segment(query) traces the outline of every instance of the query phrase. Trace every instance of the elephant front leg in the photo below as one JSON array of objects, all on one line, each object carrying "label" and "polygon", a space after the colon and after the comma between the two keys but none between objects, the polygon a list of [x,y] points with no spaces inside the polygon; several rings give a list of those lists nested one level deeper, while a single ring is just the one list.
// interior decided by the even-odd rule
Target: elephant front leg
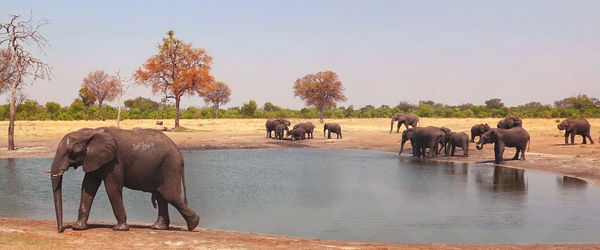
[{"label": "elephant front leg", "polygon": [[79,210],[78,215],[78,220],[71,226],[75,230],[84,230],[88,228],[87,222],[89,217],[90,210],[95,196],[102,180],[99,178],[93,177],[89,174],[85,174],[84,178],[82,182],[81,198]]},{"label": "elephant front leg", "polygon": [[156,193],[156,195],[158,206],[158,217],[156,221],[151,227],[152,229],[161,230],[167,230],[169,229],[170,219],[168,211],[168,202],[158,193]]},{"label": "elephant front leg", "polygon": [[113,179],[105,179],[105,188],[109,198],[115,217],[117,220],[117,225],[113,227],[113,230],[118,231],[128,231],[129,227],[126,222],[127,217],[124,206],[122,196],[122,185],[117,182]]}]

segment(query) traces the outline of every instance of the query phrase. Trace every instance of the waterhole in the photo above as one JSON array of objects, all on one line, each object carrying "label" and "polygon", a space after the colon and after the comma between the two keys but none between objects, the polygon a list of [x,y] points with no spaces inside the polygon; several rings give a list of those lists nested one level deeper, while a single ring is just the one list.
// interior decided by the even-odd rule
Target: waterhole
[{"label": "waterhole", "polygon": [[[439,163],[401,157],[394,153],[348,150],[310,149],[270,149],[266,150],[226,150],[184,151],[185,169],[189,204],[201,218],[200,227],[313,238],[364,241],[431,243],[576,243],[597,242],[600,229],[600,188],[582,180],[545,173],[475,164]],[[0,216],[54,220],[55,216],[49,175],[42,172],[50,167],[52,159],[0,159]],[[153,223],[158,212],[152,206],[149,193],[124,189],[124,201],[129,222]],[[65,220],[74,221],[77,217],[83,171],[71,169],[65,173],[63,184],[63,204]],[[107,196],[102,185],[91,209],[90,223],[96,221],[115,222]],[[172,224],[185,225],[184,219],[170,206]]]}]

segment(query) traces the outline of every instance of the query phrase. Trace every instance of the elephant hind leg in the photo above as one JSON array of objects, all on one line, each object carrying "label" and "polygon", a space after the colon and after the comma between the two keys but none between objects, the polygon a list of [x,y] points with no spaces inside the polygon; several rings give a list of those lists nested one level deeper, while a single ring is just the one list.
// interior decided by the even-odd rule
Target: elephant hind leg
[{"label": "elephant hind leg", "polygon": [[168,194],[165,192],[160,193],[164,199],[170,204],[174,206],[180,213],[186,221],[189,231],[193,230],[199,223],[199,216],[195,214],[195,213],[190,207],[185,204],[181,198],[181,192],[172,192]]},{"label": "elephant hind leg", "polygon": [[154,194],[152,195],[156,197],[156,200],[158,204],[158,217],[156,221],[151,227],[152,229],[161,230],[168,230],[169,228],[170,220],[168,212],[168,202],[157,192],[152,193]]},{"label": "elephant hind leg", "polygon": [[516,153],[512,159],[513,160],[518,160],[519,158],[519,154],[521,150],[519,150],[521,149],[517,147],[516,149]]}]

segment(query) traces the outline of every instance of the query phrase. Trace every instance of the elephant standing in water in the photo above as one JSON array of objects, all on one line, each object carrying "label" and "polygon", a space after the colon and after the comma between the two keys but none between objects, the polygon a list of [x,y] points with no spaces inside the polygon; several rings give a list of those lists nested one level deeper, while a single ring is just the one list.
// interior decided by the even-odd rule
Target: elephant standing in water
[{"label": "elephant standing in water", "polygon": [[476,136],[480,136],[479,137],[485,133],[486,132],[490,130],[490,126],[486,123],[487,124],[479,124],[472,126],[471,131],[471,141],[469,142],[475,142],[474,139]]},{"label": "elephant standing in water", "polygon": [[589,138],[591,144],[595,144],[590,134],[590,125],[586,119],[581,118],[579,119],[565,119],[559,124],[557,126],[559,130],[565,130],[565,144],[568,144],[568,138],[570,134],[571,140],[571,144],[574,144],[575,135],[581,135],[583,138],[583,144],[587,144],[586,137]]},{"label": "elephant standing in water", "polygon": [[511,116],[513,117],[508,117],[498,122],[497,127],[498,128],[509,129],[515,127],[522,127],[523,123],[521,119],[517,117]]},{"label": "elephant standing in water", "polygon": [[290,126],[291,124],[291,122],[285,119],[269,119],[266,121],[265,128],[266,126],[267,136],[265,137],[272,138],[271,133],[273,131],[275,131],[276,126],[280,124],[286,126]]},{"label": "elephant standing in water", "polygon": [[530,136],[528,132],[524,129],[520,127],[516,127],[509,129],[491,129],[483,135],[477,143],[476,146],[478,150],[482,149],[484,144],[489,143],[494,143],[495,163],[499,164],[504,162],[503,158],[503,154],[506,147],[516,147],[516,155],[511,159],[515,160],[519,159],[519,153],[521,153],[520,160],[525,160],[525,150],[527,146],[530,141]]},{"label": "elephant standing in water", "polygon": [[406,129],[408,129],[408,125],[410,125],[414,128],[417,127],[417,126],[419,119],[416,115],[410,113],[408,114],[397,114],[392,117],[391,124],[390,133],[392,133],[393,129],[394,122],[396,121],[398,122],[397,127],[397,132],[395,133],[399,133],[399,130],[402,124],[404,124]]},{"label": "elephant standing in water", "polygon": [[[150,129],[142,129],[124,130],[113,127],[95,129],[85,128],[66,134],[59,144],[50,170],[58,232],[65,231],[62,222],[63,218],[62,203],[62,174],[71,167],[77,168],[81,165],[85,174],[82,185],[78,219],[72,227],[77,230],[83,230],[88,228],[88,219],[93,200],[101,183],[103,182],[115,216],[118,224],[112,230],[125,231],[130,228],[126,222],[126,214],[123,203],[122,192],[123,187],[152,193],[151,199],[154,206],[158,202],[158,218],[152,226],[153,229],[168,229],[170,221],[168,211],[168,204],[172,205],[179,211],[186,221],[188,230],[192,230],[199,224],[199,217],[187,204],[183,157],[173,141],[161,132]],[[183,183],[183,200],[180,194]]]},{"label": "elephant standing in water", "polygon": [[422,156],[426,158],[426,149],[429,148],[431,157],[438,155],[438,144],[444,140],[442,139],[446,136],[445,130],[448,128],[442,128],[431,126],[427,127],[419,127],[405,130],[403,133],[400,154],[402,153],[405,142],[410,139],[413,150],[413,156],[418,157]]},{"label": "elephant standing in water", "polygon": [[323,128],[324,134],[324,138],[325,136],[326,131],[328,131],[327,139],[331,139],[331,133],[335,133],[337,135],[337,139],[342,139],[342,137],[341,126],[337,123],[326,123],[328,124],[324,124],[324,130]]}]

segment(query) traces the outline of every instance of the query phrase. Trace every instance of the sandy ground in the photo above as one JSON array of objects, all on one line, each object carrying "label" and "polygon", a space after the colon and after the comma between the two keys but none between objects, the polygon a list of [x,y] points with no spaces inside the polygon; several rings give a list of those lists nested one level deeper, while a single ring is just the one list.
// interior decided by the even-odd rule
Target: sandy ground
[{"label": "sandy ground", "polygon": [[[510,248],[514,247],[539,248],[555,247],[566,248],[600,248],[600,245],[452,245],[366,243],[293,238],[245,233],[198,229],[194,232],[181,232],[177,229],[166,231],[152,231],[145,225],[139,225],[124,233],[112,232],[108,227],[101,225],[86,231],[76,231],[68,230],[63,234],[55,234],[55,222],[4,218],[0,220],[0,248],[29,247],[53,248],[58,247],[79,248],[78,244],[84,243],[91,248],[136,247],[162,248],[167,247],[202,248],[403,248],[451,248],[455,247],[482,248]],[[344,138],[340,140],[333,139],[328,140],[323,137],[322,126],[317,120],[311,120],[316,126],[314,139],[294,142],[287,140],[280,141],[266,138],[264,119],[221,119],[217,120],[181,120],[181,126],[188,128],[191,132],[165,132],[182,150],[199,149],[236,149],[302,147],[356,149],[398,152],[401,134],[389,133],[390,125],[389,119],[346,119],[325,121],[341,123]],[[581,136],[576,136],[576,145],[564,145],[564,135],[557,130],[557,119],[524,119],[524,128],[528,130],[531,136],[530,151],[526,153],[527,161],[506,161],[505,166],[549,172],[584,179],[600,187],[600,144],[581,144]],[[85,127],[115,126],[116,121],[82,121],[72,122],[50,121],[17,121],[15,130],[17,151],[6,151],[7,139],[6,134],[0,135],[0,158],[27,157],[53,157],[58,143],[64,134]],[[493,128],[499,119],[456,119],[422,118],[418,126],[446,126],[457,132],[466,132],[470,135],[470,126],[480,123],[489,123]],[[493,145],[487,145],[480,151],[470,144],[470,157],[442,157],[423,159],[429,161],[493,162]],[[157,128],[155,120],[129,120],[121,122],[121,127],[127,129],[136,127]],[[592,136],[595,141],[600,142],[600,119],[589,119],[592,129]],[[504,159],[511,158],[515,151],[510,148],[505,151]],[[164,125],[172,129],[173,120],[164,120]],[[0,128],[7,128],[8,122],[0,122]],[[127,243],[123,242],[121,234],[127,234]],[[306,120],[292,119],[292,124]]]}]

